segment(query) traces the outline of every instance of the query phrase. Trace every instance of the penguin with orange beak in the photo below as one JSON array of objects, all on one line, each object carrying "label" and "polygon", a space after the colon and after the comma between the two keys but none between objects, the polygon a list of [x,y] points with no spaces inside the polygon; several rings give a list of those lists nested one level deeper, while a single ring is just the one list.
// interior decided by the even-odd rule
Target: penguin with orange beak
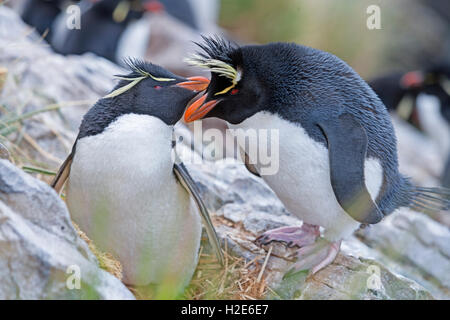
[{"label": "penguin with orange beak", "polygon": [[[261,169],[265,165],[258,157],[259,152],[247,154],[249,161],[261,174],[262,179],[270,186],[291,213],[303,220],[302,227],[284,227],[268,231],[256,240],[261,244],[267,244],[273,241],[280,241],[299,248],[294,270],[309,270],[313,274],[332,262],[339,251],[341,240],[351,235],[362,224],[377,224],[387,215],[402,207],[408,207],[418,210],[440,210],[448,208],[450,191],[446,189],[416,187],[398,171],[398,166],[395,134],[386,108],[373,91],[350,66],[332,54],[292,43],[274,43],[263,45],[236,46],[222,39],[205,37],[200,45],[201,51],[188,60],[191,64],[211,70],[211,81],[205,94],[186,109],[184,118],[188,122],[208,117],[217,117],[227,121],[232,129],[245,129],[235,131],[239,141],[244,142],[240,147],[245,150],[245,134],[250,129],[278,130],[279,139],[278,144],[267,152],[279,154],[279,169],[274,173],[263,175]],[[323,227],[323,238],[319,228]]]},{"label": "penguin with orange beak", "polygon": [[123,280],[126,284],[138,286],[155,286],[163,298],[174,298],[189,282],[197,264],[201,233],[201,217],[204,223],[209,239],[221,263],[223,258],[218,239],[206,208],[201,199],[196,185],[183,164],[176,158],[173,142],[173,126],[182,117],[185,106],[197,93],[207,87],[209,80],[201,77],[182,78],[156,65],[137,60],[129,60],[128,64],[131,70],[129,74],[118,77],[122,80],[113,91],[95,104],[83,118],[77,138],[71,153],[63,164],[52,184],[56,191],[60,193],[67,180],[66,201],[72,218],[97,246],[117,258],[122,263],[124,276]]},{"label": "penguin with orange beak", "polygon": [[[416,127],[424,133],[435,142],[439,149],[442,158],[446,160],[446,165],[441,176],[441,182],[444,187],[450,187],[450,65],[446,64],[437,64],[429,68],[407,72],[397,72],[384,75],[370,81],[369,84],[381,99],[390,112],[394,112],[403,119]],[[409,103],[401,103],[405,98],[409,98]]]}]

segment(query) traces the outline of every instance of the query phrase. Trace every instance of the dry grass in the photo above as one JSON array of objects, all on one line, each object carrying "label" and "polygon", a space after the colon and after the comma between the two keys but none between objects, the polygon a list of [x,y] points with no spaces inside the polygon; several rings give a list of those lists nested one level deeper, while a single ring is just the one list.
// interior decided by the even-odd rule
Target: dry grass
[{"label": "dry grass", "polygon": [[[206,239],[202,239],[202,244],[199,255],[199,261],[196,270],[190,283],[183,295],[179,296],[178,299],[189,300],[254,300],[263,299],[269,289],[266,285],[264,277],[264,268],[258,263],[259,257],[246,263],[243,258],[236,257],[229,253],[227,249],[224,250],[225,262],[225,266],[222,267],[218,262],[214,253],[206,253],[204,249],[208,245]],[[128,286],[128,287],[138,300],[146,300],[155,298],[152,289],[139,288]]]},{"label": "dry grass", "polygon": [[225,266],[223,267],[218,263],[214,255],[209,253],[205,253],[201,249],[199,262],[192,280],[183,297],[185,299],[197,300],[222,299],[254,300],[261,299],[266,293],[267,288],[264,279],[262,266],[258,262],[260,256],[251,261],[247,262],[242,258],[235,257],[225,248],[224,257],[225,255]]}]

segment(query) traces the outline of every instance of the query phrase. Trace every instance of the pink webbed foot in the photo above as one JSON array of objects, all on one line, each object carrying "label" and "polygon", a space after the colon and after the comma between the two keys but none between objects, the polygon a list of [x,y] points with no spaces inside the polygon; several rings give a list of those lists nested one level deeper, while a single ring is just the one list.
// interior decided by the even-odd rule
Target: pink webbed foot
[{"label": "pink webbed foot", "polygon": [[270,230],[264,233],[256,239],[256,242],[261,245],[266,245],[274,241],[279,242],[285,243],[288,247],[292,247],[296,246],[300,248],[306,246],[313,244],[318,236],[320,236],[320,231],[318,226],[310,225],[305,223],[300,227],[283,227]]},{"label": "pink webbed foot", "polygon": [[295,254],[297,257],[297,261],[289,272],[293,272],[305,270],[310,270],[310,275],[317,273],[317,272],[333,262],[340,250],[341,241],[334,242],[330,242],[324,239],[319,239],[313,244],[300,248]]}]

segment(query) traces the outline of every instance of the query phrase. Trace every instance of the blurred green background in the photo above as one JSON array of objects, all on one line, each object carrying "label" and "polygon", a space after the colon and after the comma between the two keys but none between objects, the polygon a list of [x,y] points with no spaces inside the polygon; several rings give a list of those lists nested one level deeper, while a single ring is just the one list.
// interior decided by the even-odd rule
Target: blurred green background
[{"label": "blurred green background", "polygon": [[[449,61],[449,25],[445,10],[450,8],[450,0],[398,0],[394,1],[364,0],[222,0],[220,15],[220,26],[229,32],[237,41],[259,43],[265,43],[275,41],[291,41],[331,52],[347,62],[364,77],[368,78],[395,69],[401,70],[419,68],[425,65],[444,60]],[[381,13],[381,30],[369,30],[366,25],[366,21],[369,16],[366,12],[368,5],[379,5]]]}]

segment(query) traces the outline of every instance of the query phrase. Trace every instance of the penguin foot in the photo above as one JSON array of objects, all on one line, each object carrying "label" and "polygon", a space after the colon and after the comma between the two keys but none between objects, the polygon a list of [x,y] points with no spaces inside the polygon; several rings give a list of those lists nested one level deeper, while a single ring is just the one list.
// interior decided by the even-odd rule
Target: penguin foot
[{"label": "penguin foot", "polygon": [[296,246],[300,248],[313,244],[318,236],[320,236],[319,226],[311,225],[305,223],[300,227],[283,227],[270,230],[264,233],[255,240],[256,243],[260,245],[266,245],[274,241],[281,242],[285,243],[288,247],[292,247]]},{"label": "penguin foot", "polygon": [[313,275],[325,267],[333,262],[340,250],[341,241],[334,242],[330,242],[324,239],[319,239],[314,243],[310,245],[301,248],[293,255],[297,256],[298,261],[294,264],[289,273],[294,272],[305,270],[310,270],[310,275]]}]

